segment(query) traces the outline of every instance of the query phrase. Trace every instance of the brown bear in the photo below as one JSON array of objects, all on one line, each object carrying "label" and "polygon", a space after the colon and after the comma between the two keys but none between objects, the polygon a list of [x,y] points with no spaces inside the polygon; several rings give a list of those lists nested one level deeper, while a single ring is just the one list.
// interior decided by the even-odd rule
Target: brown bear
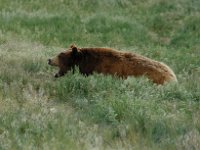
[{"label": "brown bear", "polygon": [[136,76],[134,77],[144,76],[148,77],[150,80],[157,84],[163,84],[170,81],[177,81],[176,77],[172,70],[165,64],[148,58],[134,53],[118,51],[110,48],[78,48],[73,44],[69,49],[64,52],[60,53],[59,55],[52,59],[47,60],[49,65],[60,67],[58,73],[56,73],[55,77],[60,77],[66,74],[70,70],[74,70],[76,65],[81,73],[88,76],[94,72],[99,73],[114,75],[124,78],[126,78],[129,76]]}]

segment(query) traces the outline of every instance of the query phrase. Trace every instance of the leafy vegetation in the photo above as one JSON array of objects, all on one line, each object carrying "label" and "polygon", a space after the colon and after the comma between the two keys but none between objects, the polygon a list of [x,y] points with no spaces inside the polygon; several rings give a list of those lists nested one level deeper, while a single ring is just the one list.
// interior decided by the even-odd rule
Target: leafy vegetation
[{"label": "leafy vegetation", "polygon": [[[0,129],[0,149],[96,149],[200,149],[200,20],[200,0],[170,0],[166,1],[160,0],[117,0],[103,1],[77,0],[70,1],[66,0],[48,0],[44,1],[40,0],[29,1],[21,0],[0,0]],[[74,74],[70,72],[64,78],[54,79],[53,75],[57,70],[47,65],[47,60],[62,51],[72,43],[80,47],[108,47],[135,52],[166,63],[173,69],[178,79],[178,84],[170,84],[163,86],[157,86],[148,81],[145,77],[137,78],[131,77],[125,80],[114,77],[95,74],[86,78],[79,74],[77,70]]]}]

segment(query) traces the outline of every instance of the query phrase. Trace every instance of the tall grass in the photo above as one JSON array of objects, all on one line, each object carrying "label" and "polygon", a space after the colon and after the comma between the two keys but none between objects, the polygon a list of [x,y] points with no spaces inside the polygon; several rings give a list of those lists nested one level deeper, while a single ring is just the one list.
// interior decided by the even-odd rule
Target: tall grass
[{"label": "tall grass", "polygon": [[[79,0],[70,1],[64,0],[54,1],[50,0],[46,1],[38,0],[33,1],[17,0],[0,0],[0,129],[0,149],[200,149],[200,80],[199,25],[199,0],[172,0],[166,1],[158,0],[144,1],[134,0],[101,1]],[[77,69],[74,75],[71,71],[64,78],[54,79],[53,75],[58,70],[47,65],[47,59],[56,55],[72,43],[80,46],[93,47],[97,46],[108,47],[135,52],[166,63],[174,70],[178,80],[178,84],[170,84],[163,86],[156,86],[144,77],[138,78],[129,77],[125,80],[115,77],[97,74],[87,77],[80,75]]]}]

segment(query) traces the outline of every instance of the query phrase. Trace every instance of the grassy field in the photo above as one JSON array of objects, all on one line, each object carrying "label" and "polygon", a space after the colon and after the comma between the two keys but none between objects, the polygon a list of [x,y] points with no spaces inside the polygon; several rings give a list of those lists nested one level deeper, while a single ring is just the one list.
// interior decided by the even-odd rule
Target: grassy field
[{"label": "grassy field", "polygon": [[[37,149],[53,150],[72,149],[100,149],[127,149],[150,150],[164,149],[196,150],[200,149],[200,6],[200,0],[194,0],[94,0],[44,0],[0,0],[0,150],[30,150]],[[174,71],[178,79],[178,84],[170,84],[158,87],[150,82],[145,78],[129,78],[125,80],[109,76],[95,74],[85,78],[76,71],[75,75],[71,73],[60,79],[54,79],[53,75],[58,70],[47,65],[47,59],[53,57],[74,42],[79,47],[108,47],[135,52],[168,64]]]}]

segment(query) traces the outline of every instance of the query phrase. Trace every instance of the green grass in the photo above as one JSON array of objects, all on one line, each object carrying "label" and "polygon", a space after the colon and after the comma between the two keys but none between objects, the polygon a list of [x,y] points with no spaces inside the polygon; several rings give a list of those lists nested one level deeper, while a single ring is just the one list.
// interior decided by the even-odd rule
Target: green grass
[{"label": "green grass", "polygon": [[[0,149],[4,150],[17,149],[102,149],[194,149],[200,149],[200,20],[200,0],[151,0],[146,1],[142,0],[117,0],[103,1],[77,0],[72,1],[64,0],[48,0],[44,1],[40,0],[29,1],[21,0],[0,0]],[[53,75],[58,70],[47,65],[47,59],[53,57],[73,43],[80,47],[108,47],[135,52],[168,64],[174,71],[178,79],[178,84],[170,84],[163,86],[156,86],[143,77],[139,78],[131,77],[125,80],[114,77],[95,74],[86,78],[76,71],[75,75],[71,72],[61,79],[54,79]]]}]

